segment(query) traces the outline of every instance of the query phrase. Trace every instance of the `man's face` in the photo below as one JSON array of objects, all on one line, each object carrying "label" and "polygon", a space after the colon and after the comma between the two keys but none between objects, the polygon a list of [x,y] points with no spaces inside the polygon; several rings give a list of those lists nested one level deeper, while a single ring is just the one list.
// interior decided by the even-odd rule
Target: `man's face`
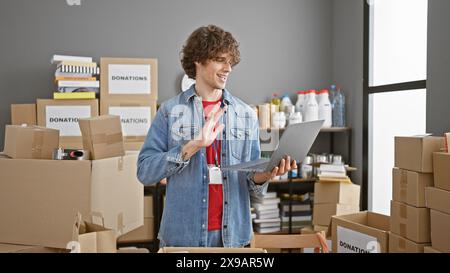
[{"label": "man's face", "polygon": [[226,84],[227,79],[229,75],[232,70],[232,60],[229,53],[223,53],[210,60],[207,60],[204,64],[200,63],[196,63],[196,82],[202,81],[205,85],[214,89],[224,89]]}]

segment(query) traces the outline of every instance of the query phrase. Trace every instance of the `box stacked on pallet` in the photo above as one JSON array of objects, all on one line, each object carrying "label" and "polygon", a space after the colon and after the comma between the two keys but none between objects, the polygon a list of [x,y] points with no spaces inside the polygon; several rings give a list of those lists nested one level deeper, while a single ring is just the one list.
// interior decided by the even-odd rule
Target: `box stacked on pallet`
[{"label": "box stacked on pallet", "polygon": [[280,221],[281,223],[278,206],[280,202],[280,198],[277,197],[276,192],[268,192],[264,197],[260,198],[252,198],[252,206],[256,212],[256,218],[253,220],[255,232],[260,233],[271,233],[280,231]]},{"label": "box stacked on pallet", "polygon": [[427,136],[421,136],[417,137],[395,137],[395,167],[393,170],[393,199],[391,202],[391,216],[389,246],[389,252],[424,252],[424,247],[429,246],[431,241],[430,226],[430,210],[426,208],[425,197],[425,188],[433,186],[433,163],[432,156],[433,152],[439,151],[443,146],[443,138]]}]

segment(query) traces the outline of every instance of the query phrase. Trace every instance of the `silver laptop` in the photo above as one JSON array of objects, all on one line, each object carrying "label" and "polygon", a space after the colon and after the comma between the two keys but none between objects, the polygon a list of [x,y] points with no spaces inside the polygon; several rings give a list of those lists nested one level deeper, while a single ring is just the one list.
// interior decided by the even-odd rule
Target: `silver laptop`
[{"label": "silver laptop", "polygon": [[247,172],[251,171],[260,172],[271,172],[274,167],[278,166],[280,161],[287,155],[291,156],[291,160],[295,159],[298,162],[302,162],[308,153],[322,127],[324,120],[316,120],[318,121],[305,122],[288,126],[282,135],[279,142],[278,146],[272,154],[271,159],[264,158],[253,161],[222,167],[223,170],[239,171],[243,171]]}]

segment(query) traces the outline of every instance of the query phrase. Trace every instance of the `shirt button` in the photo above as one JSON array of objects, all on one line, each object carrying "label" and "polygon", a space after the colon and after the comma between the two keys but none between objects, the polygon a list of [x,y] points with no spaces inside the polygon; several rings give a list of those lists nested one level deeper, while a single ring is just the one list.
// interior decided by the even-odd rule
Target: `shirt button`
[{"label": "shirt button", "polygon": [[205,224],[202,224],[202,228],[205,228]]},{"label": "shirt button", "polygon": [[203,178],[206,179],[206,175],[204,175]]},{"label": "shirt button", "polygon": [[226,205],[228,205],[228,202],[226,201],[223,203]]},{"label": "shirt button", "polygon": [[222,226],[224,227],[225,230],[227,227],[227,225]]},{"label": "shirt button", "polygon": [[206,199],[201,200],[203,201],[204,204],[206,201]]}]

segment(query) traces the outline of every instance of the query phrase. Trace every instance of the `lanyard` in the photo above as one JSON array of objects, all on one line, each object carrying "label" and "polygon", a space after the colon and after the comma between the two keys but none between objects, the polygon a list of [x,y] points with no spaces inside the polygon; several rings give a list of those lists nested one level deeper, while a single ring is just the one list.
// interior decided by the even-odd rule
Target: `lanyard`
[{"label": "lanyard", "polygon": [[217,141],[216,138],[212,144],[212,149],[214,157],[215,165],[217,167],[219,167],[218,154],[218,150],[216,148],[216,143]]}]

